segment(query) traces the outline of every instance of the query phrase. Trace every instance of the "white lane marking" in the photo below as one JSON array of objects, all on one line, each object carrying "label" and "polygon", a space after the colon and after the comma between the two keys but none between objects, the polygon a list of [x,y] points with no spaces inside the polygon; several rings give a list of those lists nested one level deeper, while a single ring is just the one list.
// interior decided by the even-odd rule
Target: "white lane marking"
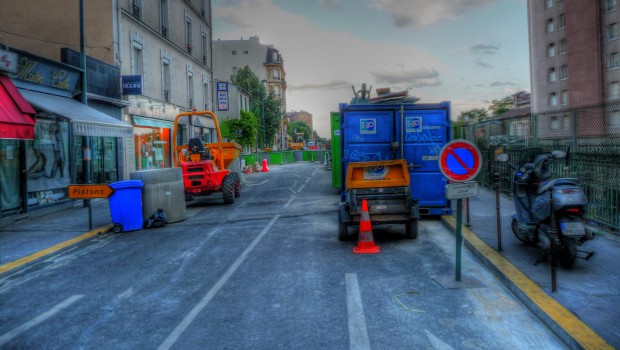
[{"label": "white lane marking", "polygon": [[85,296],[83,295],[73,295],[62,302],[58,304],[48,311],[42,314],[1,336],[0,339],[0,347],[10,341],[14,338],[45,321],[77,301]]},{"label": "white lane marking", "polygon": [[244,185],[247,186],[257,186],[262,185],[271,180],[268,180],[270,179],[266,180],[265,180],[260,183],[251,183]]},{"label": "white lane marking", "polygon": [[158,348],[158,350],[166,350],[171,348],[181,335],[190,325],[198,315],[209,303],[218,292],[244,261],[250,253],[275,223],[279,219],[280,215],[276,215],[261,232],[255,239],[229,268],[217,282],[201,300],[185,317],[179,324],[170,334]]},{"label": "white lane marking", "polygon": [[283,208],[285,208],[289,207],[289,206],[295,198],[295,196],[292,196],[288,202],[287,202]]},{"label": "white lane marking", "polygon": [[305,186],[306,184],[302,185],[297,191],[297,193],[300,193]]},{"label": "white lane marking", "polygon": [[349,273],[345,275],[347,300],[348,319],[348,323],[350,343],[350,349],[358,349],[362,350],[366,349],[370,349],[369,340],[365,320],[363,306],[360,293],[357,276],[355,273]]}]

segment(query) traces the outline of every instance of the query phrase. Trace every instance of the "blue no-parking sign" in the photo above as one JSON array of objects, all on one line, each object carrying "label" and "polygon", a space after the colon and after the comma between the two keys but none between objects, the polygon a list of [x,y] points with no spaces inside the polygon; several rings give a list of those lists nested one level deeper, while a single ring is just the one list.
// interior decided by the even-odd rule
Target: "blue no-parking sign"
[{"label": "blue no-parking sign", "polygon": [[439,159],[439,167],[442,173],[450,180],[456,182],[464,182],[475,178],[481,169],[481,155],[479,149],[471,142],[464,140],[454,140],[445,145],[440,152]]}]

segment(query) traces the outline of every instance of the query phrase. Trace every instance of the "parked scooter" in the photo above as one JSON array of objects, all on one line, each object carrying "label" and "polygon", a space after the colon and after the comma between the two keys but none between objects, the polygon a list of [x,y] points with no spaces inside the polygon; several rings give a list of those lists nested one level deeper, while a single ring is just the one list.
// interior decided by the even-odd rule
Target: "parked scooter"
[{"label": "parked scooter", "polygon": [[[583,219],[587,204],[587,200],[579,179],[575,178],[560,178],[552,179],[552,174],[549,166],[554,160],[566,157],[566,152],[560,151],[545,153],[539,148],[529,148],[522,151],[529,156],[520,167],[516,164],[508,162],[514,171],[513,182],[513,195],[516,211],[512,218],[511,227],[514,234],[518,239],[528,245],[534,245],[539,244],[544,250],[544,255],[540,260],[547,260],[551,251],[551,245],[555,244],[559,262],[565,267],[572,267],[577,257],[587,260],[595,253],[578,251],[577,247],[594,238],[594,231],[583,224]],[[549,226],[552,220],[555,224],[557,238],[548,236]],[[508,161],[508,155],[504,154],[497,157],[502,161]],[[551,191],[553,200],[553,220],[551,213]],[[582,252],[582,256],[577,255]]]}]

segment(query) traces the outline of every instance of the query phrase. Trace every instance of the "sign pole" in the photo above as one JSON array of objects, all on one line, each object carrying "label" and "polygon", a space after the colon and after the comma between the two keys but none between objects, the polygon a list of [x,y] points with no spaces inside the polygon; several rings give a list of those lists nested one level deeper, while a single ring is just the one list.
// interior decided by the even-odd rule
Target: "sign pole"
[{"label": "sign pole", "polygon": [[457,211],[456,244],[456,261],[455,280],[460,283],[461,280],[461,257],[462,235],[461,227],[462,225],[462,200],[460,197],[457,201]]}]

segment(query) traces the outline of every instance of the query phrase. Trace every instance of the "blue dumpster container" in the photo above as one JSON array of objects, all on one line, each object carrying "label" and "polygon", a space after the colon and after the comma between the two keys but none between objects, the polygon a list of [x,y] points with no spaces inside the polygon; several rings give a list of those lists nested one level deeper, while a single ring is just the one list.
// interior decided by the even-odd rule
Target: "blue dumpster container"
[{"label": "blue dumpster container", "polygon": [[114,193],[109,198],[110,211],[112,220],[114,226],[113,231],[116,233],[143,229],[142,212],[142,189],[144,185],[141,180],[128,180],[111,183],[109,186],[114,189]]}]

